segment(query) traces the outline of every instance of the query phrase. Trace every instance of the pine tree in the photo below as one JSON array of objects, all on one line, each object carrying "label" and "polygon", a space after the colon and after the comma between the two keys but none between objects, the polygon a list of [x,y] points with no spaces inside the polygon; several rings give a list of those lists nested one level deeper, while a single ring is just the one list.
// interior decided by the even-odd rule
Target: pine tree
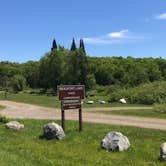
[{"label": "pine tree", "polygon": [[56,41],[54,38],[52,45],[51,51],[56,50],[57,50],[57,46]]},{"label": "pine tree", "polygon": [[81,48],[86,55],[85,46],[84,48],[84,43],[83,39],[80,39],[80,50]]},{"label": "pine tree", "polygon": [[71,48],[71,49],[69,50],[74,51],[78,48],[76,48],[75,39],[73,37]]}]

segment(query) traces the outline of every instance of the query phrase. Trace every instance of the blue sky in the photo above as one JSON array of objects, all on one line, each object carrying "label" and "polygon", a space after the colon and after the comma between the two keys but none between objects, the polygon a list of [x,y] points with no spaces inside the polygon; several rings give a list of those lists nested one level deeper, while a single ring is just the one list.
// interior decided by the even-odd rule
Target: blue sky
[{"label": "blue sky", "polygon": [[30,0],[26,1],[20,0],[7,0],[1,1],[0,10],[0,61],[8,60],[9,61],[24,62],[30,60],[39,60],[46,52],[50,51],[53,38],[57,39],[57,43],[63,45],[67,48],[70,48],[72,38],[75,37],[77,41],[81,38],[84,38],[85,45],[88,55],[93,56],[121,56],[125,57],[129,56],[138,57],[159,57],[166,58],[166,0],[83,0],[39,0]]}]

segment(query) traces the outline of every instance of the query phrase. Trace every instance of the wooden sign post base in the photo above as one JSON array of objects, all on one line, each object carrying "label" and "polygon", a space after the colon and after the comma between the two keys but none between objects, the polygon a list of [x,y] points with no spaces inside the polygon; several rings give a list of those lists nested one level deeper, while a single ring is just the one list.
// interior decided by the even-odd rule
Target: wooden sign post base
[{"label": "wooden sign post base", "polygon": [[81,133],[82,129],[82,109],[80,107],[79,112],[79,130]]},{"label": "wooden sign post base", "polygon": [[62,108],[61,113],[61,121],[63,130],[65,131],[65,112]]},{"label": "wooden sign post base", "polygon": [[[79,117],[79,131],[80,133],[83,129],[82,124],[82,111],[81,107],[78,111]],[[64,131],[65,131],[65,111],[63,108],[61,111],[61,124]]]}]

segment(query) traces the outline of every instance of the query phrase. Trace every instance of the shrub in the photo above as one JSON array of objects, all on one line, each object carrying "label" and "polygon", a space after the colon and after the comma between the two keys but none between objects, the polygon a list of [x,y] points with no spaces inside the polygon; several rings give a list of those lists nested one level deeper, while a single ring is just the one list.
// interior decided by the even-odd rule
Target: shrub
[{"label": "shrub", "polygon": [[154,104],[153,109],[154,111],[162,113],[166,113],[166,103],[161,103],[163,104]]},{"label": "shrub", "polygon": [[0,123],[6,123],[10,121],[6,118],[7,117],[2,116],[0,116]]},{"label": "shrub", "polygon": [[86,96],[96,96],[97,95],[97,91],[95,90],[90,90],[92,91],[88,91],[86,94]]},{"label": "shrub", "polygon": [[56,95],[56,91],[52,88],[48,89],[47,88],[46,95],[49,96],[55,96]]},{"label": "shrub", "polygon": [[11,81],[11,84],[14,92],[22,91],[25,86],[26,81],[24,77],[21,75],[17,75],[13,76],[13,77]]},{"label": "shrub", "polygon": [[166,81],[162,81],[160,82],[156,82],[143,84],[138,86],[139,87],[124,89],[115,91],[115,93],[114,91],[110,97],[110,100],[113,101],[117,101],[121,98],[125,98],[131,103],[148,104],[160,103],[161,101],[166,99]]},{"label": "shrub", "polygon": [[86,80],[86,88],[89,89],[94,89],[96,86],[96,82],[94,74],[88,74]]}]

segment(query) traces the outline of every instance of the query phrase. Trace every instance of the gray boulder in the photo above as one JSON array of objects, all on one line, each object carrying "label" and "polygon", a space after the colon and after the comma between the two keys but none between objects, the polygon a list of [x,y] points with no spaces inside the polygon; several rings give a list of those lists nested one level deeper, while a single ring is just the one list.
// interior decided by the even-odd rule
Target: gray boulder
[{"label": "gray boulder", "polygon": [[162,144],[160,148],[160,158],[161,160],[166,162],[166,142]]},{"label": "gray boulder", "polygon": [[109,132],[104,138],[101,142],[102,149],[103,148],[107,150],[118,151],[122,151],[126,150],[130,147],[130,143],[127,137],[122,134],[123,133],[112,131],[114,132]]},{"label": "gray boulder", "polygon": [[49,124],[44,125],[43,129],[44,131],[44,137],[48,139],[59,139],[60,140],[64,138],[65,136],[65,134],[61,126],[53,122],[51,123],[47,123]]},{"label": "gray boulder", "polygon": [[17,130],[17,131],[25,127],[24,126],[24,125],[16,121],[13,121],[6,123],[5,126],[10,129]]}]

